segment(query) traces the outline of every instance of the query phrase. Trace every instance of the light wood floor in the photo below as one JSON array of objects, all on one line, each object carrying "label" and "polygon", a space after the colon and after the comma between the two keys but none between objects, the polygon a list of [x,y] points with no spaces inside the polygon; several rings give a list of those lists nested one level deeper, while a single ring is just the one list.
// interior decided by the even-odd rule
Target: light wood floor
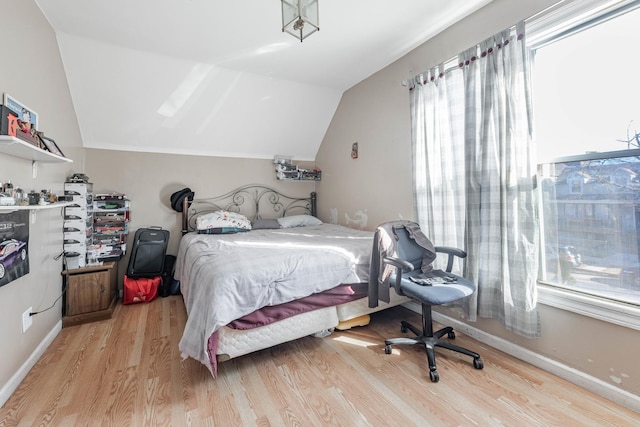
[{"label": "light wood floor", "polygon": [[399,336],[399,319],[410,318],[419,323],[419,317],[402,307],[373,315],[370,326],[335,333],[325,338],[308,337],[223,363],[219,367],[219,377],[214,380],[202,365],[190,359],[182,362],[177,347],[186,317],[181,297],[175,296],[133,306],[119,306],[112,320],[64,328],[44,355],[0,411],[0,426],[83,426],[87,425],[136,426],[438,426],[626,426],[640,425],[640,415],[459,334],[456,343],[480,352],[484,360],[485,370],[475,370],[469,358],[438,349],[439,383],[430,383],[424,351],[417,346],[403,346],[386,355],[383,349],[383,337]]}]

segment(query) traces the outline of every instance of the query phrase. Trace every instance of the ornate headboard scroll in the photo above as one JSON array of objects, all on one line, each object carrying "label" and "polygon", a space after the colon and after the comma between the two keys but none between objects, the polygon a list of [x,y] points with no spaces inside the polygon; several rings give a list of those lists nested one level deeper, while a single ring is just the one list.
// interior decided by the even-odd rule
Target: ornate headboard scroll
[{"label": "ornate headboard scroll", "polygon": [[225,194],[209,198],[189,200],[184,197],[182,215],[182,230],[184,234],[195,229],[196,218],[200,215],[220,210],[241,213],[251,220],[263,218],[276,218],[290,215],[305,214],[316,216],[316,193],[312,192],[309,197],[304,198],[287,196],[272,188],[256,184],[250,184],[235,189]]}]

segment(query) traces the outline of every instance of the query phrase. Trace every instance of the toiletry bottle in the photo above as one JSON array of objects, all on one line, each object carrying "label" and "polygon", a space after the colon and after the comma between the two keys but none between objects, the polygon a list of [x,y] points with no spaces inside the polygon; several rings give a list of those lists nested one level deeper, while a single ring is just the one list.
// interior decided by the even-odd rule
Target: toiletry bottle
[{"label": "toiletry bottle", "polygon": [[7,195],[11,197],[13,197],[13,186],[10,179],[3,185],[3,192]]}]

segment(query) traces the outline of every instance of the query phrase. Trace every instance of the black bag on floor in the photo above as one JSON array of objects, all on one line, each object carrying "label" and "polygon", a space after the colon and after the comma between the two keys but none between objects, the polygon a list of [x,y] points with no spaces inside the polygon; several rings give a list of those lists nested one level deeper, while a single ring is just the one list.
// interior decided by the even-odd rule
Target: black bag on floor
[{"label": "black bag on floor", "polygon": [[163,272],[162,277],[162,282],[160,286],[159,293],[160,297],[166,297],[170,295],[176,295],[180,293],[179,288],[179,283],[174,278],[176,256],[172,255],[165,255]]},{"label": "black bag on floor", "polygon": [[162,276],[164,271],[164,264],[167,247],[170,235],[169,231],[161,229],[160,227],[149,227],[136,230],[127,269],[126,275],[131,278]]}]

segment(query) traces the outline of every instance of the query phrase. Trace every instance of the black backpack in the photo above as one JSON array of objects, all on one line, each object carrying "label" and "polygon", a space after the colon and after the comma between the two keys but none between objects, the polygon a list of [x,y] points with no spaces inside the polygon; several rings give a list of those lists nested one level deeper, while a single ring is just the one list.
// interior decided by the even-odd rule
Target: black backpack
[{"label": "black backpack", "polygon": [[162,281],[160,286],[158,290],[158,294],[162,297],[166,297],[170,295],[176,295],[180,294],[179,281],[174,279],[176,256],[172,255],[165,255],[162,276]]}]

